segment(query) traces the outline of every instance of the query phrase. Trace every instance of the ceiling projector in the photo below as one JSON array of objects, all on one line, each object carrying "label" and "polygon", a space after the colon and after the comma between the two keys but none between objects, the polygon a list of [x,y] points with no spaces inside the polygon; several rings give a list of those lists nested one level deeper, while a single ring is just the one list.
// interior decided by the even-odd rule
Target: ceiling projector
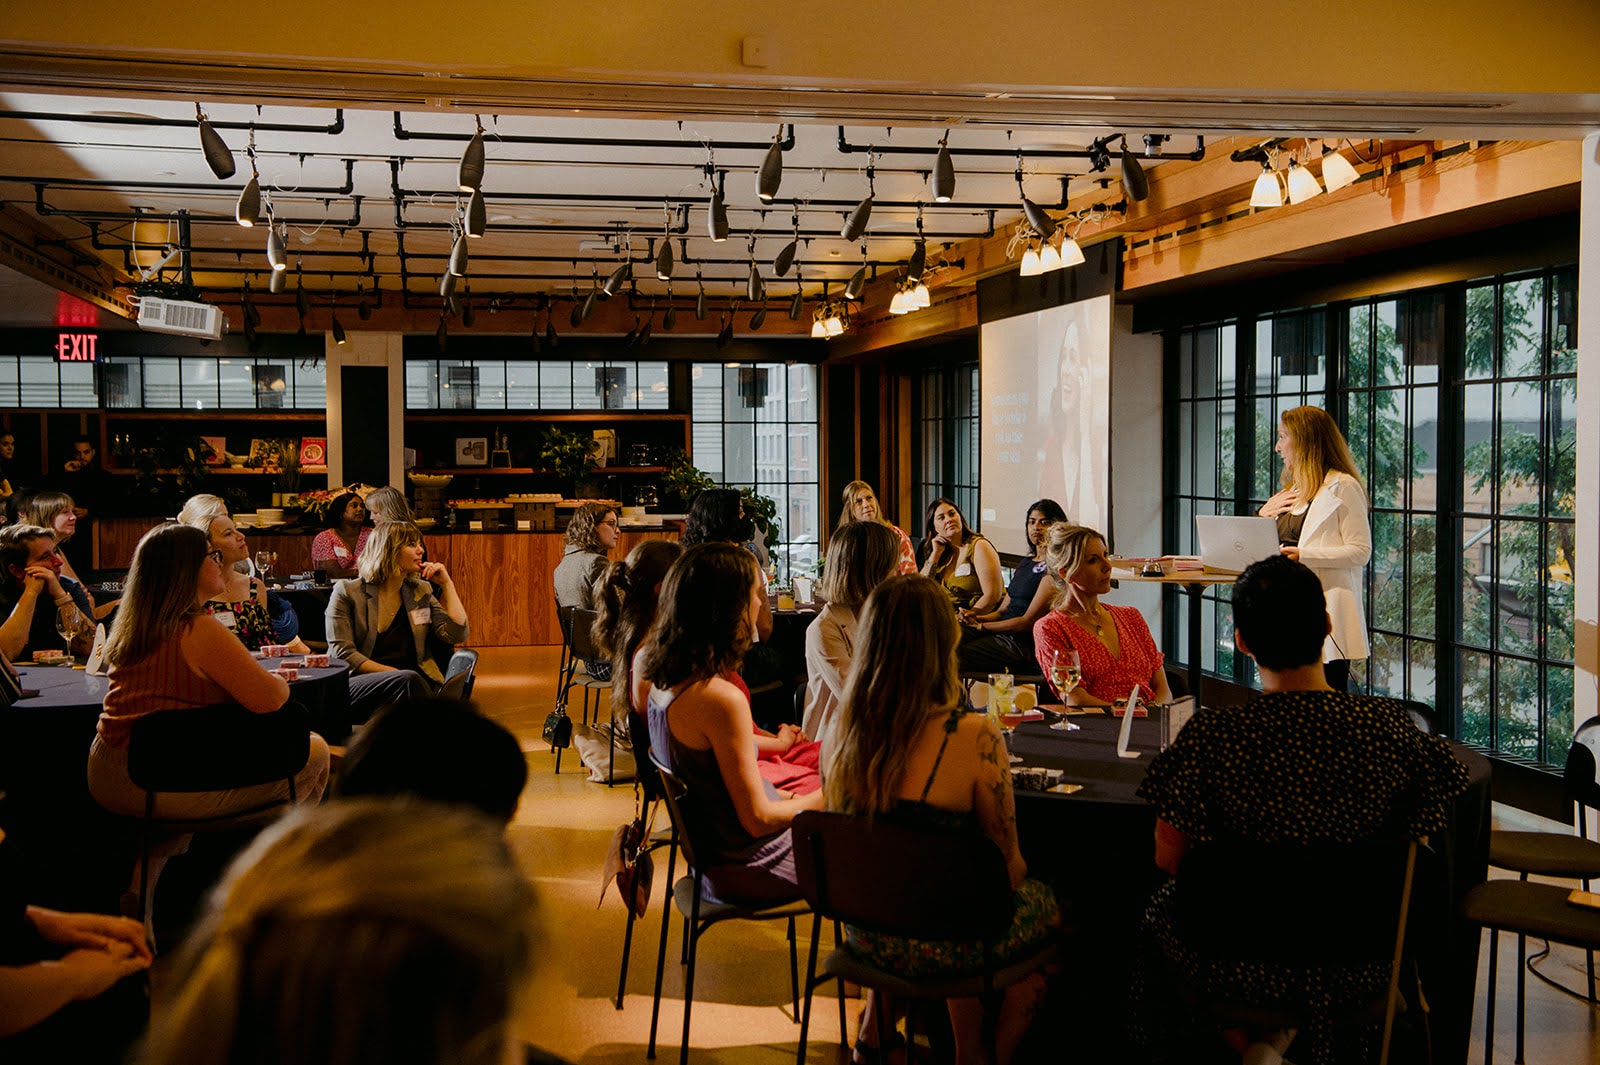
[{"label": "ceiling projector", "polygon": [[139,301],[137,323],[139,327],[148,331],[212,339],[220,339],[227,326],[227,319],[219,307],[199,302],[144,297]]}]

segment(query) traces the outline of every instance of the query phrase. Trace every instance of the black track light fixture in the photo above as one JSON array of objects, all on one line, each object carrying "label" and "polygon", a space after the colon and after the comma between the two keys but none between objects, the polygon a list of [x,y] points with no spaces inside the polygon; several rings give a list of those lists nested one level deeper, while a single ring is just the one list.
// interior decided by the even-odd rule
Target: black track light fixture
[{"label": "black track light fixture", "polygon": [[441,277],[439,288],[439,295],[447,301],[452,301],[457,283],[457,276],[446,270]]},{"label": "black track light fixture", "polygon": [[666,293],[667,306],[663,314],[662,324],[663,330],[672,331],[675,327],[677,316],[677,309],[673,301],[672,285],[668,282]]},{"label": "black track light fixture", "polygon": [[875,193],[874,183],[875,173],[874,167],[870,161],[866,169],[869,188],[868,193],[856,206],[847,217],[840,233],[841,238],[852,243],[861,238],[865,232],[872,213]]},{"label": "black track light fixture", "polygon": [[460,318],[464,327],[471,328],[475,323],[475,306],[471,297],[470,281],[465,283],[462,297],[460,301]]},{"label": "black track light fixture", "polygon": [[844,294],[846,300],[860,300],[863,294],[868,277],[868,256],[867,243],[863,240],[862,247],[862,264],[851,277],[847,283]]},{"label": "black track light fixture", "polygon": [[268,227],[269,231],[266,254],[269,265],[275,273],[281,273],[287,270],[286,226],[275,224],[269,208],[268,217]]},{"label": "black track light fixture", "polygon": [[604,295],[608,298],[617,294],[631,275],[632,263],[631,259],[627,259],[618,265],[608,276],[603,286]]},{"label": "black track light fixture", "polygon": [[247,274],[243,280],[243,287],[241,301],[243,314],[246,325],[253,329],[259,327],[261,320],[260,313],[253,300],[250,287],[250,279]]},{"label": "black track light fixture", "polygon": [[436,342],[437,349],[442,355],[448,351],[448,345],[449,335],[446,315],[442,313],[437,327],[434,334]]},{"label": "black track light fixture", "polygon": [[704,167],[704,174],[711,187],[711,197],[708,205],[707,222],[708,238],[714,242],[723,242],[728,238],[729,226],[725,200],[725,172],[719,173],[715,168],[714,153],[708,155],[708,160]]},{"label": "black track light fixture", "polygon": [[331,331],[332,337],[336,345],[344,346],[347,342],[347,335],[343,326],[338,317],[336,309],[335,309],[332,316],[331,323]]},{"label": "black track light fixture", "polygon": [[458,186],[461,191],[470,192],[481,189],[485,170],[485,151],[481,118],[475,115],[476,130],[463,153],[458,169]]},{"label": "black track light fixture", "polygon": [[[797,290],[791,301],[788,312],[790,320],[795,321],[799,320],[803,312],[804,296],[803,283],[797,285]],[[797,282],[801,281],[797,273]]]},{"label": "black track light fixture", "polygon": [[287,269],[275,269],[270,271],[269,276],[269,293],[276,295],[284,292],[286,288],[287,273]]},{"label": "black track light fixture", "polygon": [[753,233],[749,238],[747,247],[750,259],[746,285],[746,298],[752,302],[758,301],[764,298],[764,284],[757,264],[755,260],[755,237]]},{"label": "black track light fixture", "polygon": [[1149,194],[1148,178],[1140,161],[1130,150],[1126,137],[1124,135],[1120,155],[1120,167],[1122,184],[1129,199],[1135,202],[1142,202],[1148,198]]},{"label": "black track light fixture", "polygon": [[657,250],[655,261],[656,277],[662,281],[670,281],[674,268],[674,257],[671,245],[671,229],[673,217],[672,207],[669,201],[664,207],[665,218],[660,247]]},{"label": "black track light fixture", "polygon": [[487,226],[486,203],[481,188],[473,189],[469,198],[465,214],[465,232],[468,237],[474,239],[482,237],[486,231]]},{"label": "black track light fixture", "polygon": [[757,196],[764,203],[771,203],[775,198],[782,180],[783,166],[783,151],[781,145],[784,129],[780,126],[772,144],[769,148],[758,173]]},{"label": "black track light fixture", "polygon": [[255,226],[260,220],[262,207],[262,199],[255,153],[254,132],[252,127],[247,153],[251,166],[251,176],[236,202],[235,219],[240,226],[248,228]]},{"label": "black track light fixture", "polygon": [[369,321],[373,313],[372,304],[365,292],[364,283],[364,278],[358,277],[357,308],[358,318],[363,321]]},{"label": "black track light fixture", "polygon": [[931,193],[935,202],[945,203],[953,200],[955,194],[956,178],[952,160],[948,147],[949,129],[940,140],[931,179]]},{"label": "black track light fixture", "polygon": [[448,263],[448,274],[458,277],[465,277],[468,269],[469,256],[467,239],[464,230],[457,230],[453,240]]},{"label": "black track light fixture", "polygon": [[232,153],[197,102],[195,106],[196,118],[203,155],[208,165],[218,179],[225,180],[232,177],[236,171],[236,164]]},{"label": "black track light fixture", "polygon": [[1030,227],[1043,239],[1047,239],[1054,234],[1057,224],[1042,207],[1027,197],[1023,187],[1022,156],[1019,151],[1016,169],[1014,175],[1018,188],[1025,217]]},{"label": "black track light fixture", "polygon": [[707,297],[700,268],[696,268],[696,278],[698,290],[695,305],[694,314],[696,321],[705,321],[707,314]]},{"label": "black track light fixture", "polygon": [[295,300],[297,312],[303,327],[305,318],[309,315],[311,307],[310,298],[303,285],[303,264],[297,261],[296,268],[296,291]]},{"label": "black track light fixture", "polygon": [[926,269],[927,247],[923,227],[923,209],[919,203],[916,222],[917,234],[917,240],[908,263],[907,272],[908,281],[920,282]]},{"label": "black track light fixture", "polygon": [[792,217],[794,236],[779,252],[773,262],[773,268],[775,275],[781,277],[786,275],[798,250],[799,236],[799,223],[797,208]]}]

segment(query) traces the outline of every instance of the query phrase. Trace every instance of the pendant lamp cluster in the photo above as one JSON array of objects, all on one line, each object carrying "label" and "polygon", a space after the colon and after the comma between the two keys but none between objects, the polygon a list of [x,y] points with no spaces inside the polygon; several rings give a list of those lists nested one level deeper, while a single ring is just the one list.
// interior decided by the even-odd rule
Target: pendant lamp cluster
[{"label": "pendant lamp cluster", "polygon": [[1287,168],[1280,174],[1277,168],[1278,157],[1277,142],[1267,142],[1259,146],[1234,153],[1234,161],[1257,161],[1262,169],[1253,186],[1250,201],[1252,207],[1265,208],[1299,204],[1325,192],[1332,192],[1353,184],[1360,179],[1360,173],[1338,151],[1338,141],[1331,145],[1323,141],[1321,154],[1322,182],[1310,172],[1310,149],[1304,162],[1295,158],[1292,152],[1282,153],[1288,156]]},{"label": "pendant lamp cluster", "polygon": [[917,220],[918,239],[908,264],[906,276],[897,284],[896,291],[890,302],[889,310],[891,314],[902,315],[931,306],[931,295],[924,279],[927,268],[927,249],[923,231],[923,213],[919,206]]}]

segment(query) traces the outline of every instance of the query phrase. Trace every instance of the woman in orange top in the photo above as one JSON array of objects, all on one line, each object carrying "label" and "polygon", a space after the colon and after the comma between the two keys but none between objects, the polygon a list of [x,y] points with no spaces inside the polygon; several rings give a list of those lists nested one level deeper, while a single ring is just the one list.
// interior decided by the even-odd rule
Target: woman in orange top
[{"label": "woman in orange top", "polygon": [[[268,672],[223,624],[204,612],[204,604],[224,590],[221,555],[199,529],[170,523],[151,530],[139,541],[119,611],[105,648],[110,684],[88,761],[88,784],[97,802],[112,813],[142,817],[147,794],[128,777],[128,744],[134,719],[163,710],[235,703],[259,714],[278,710],[288,698],[288,683]],[[154,813],[163,819],[194,820],[224,815],[288,797],[288,782],[278,782],[217,792],[158,794]],[[309,759],[294,781],[297,802],[314,804],[326,789],[330,754],[322,738],[312,733]]]}]

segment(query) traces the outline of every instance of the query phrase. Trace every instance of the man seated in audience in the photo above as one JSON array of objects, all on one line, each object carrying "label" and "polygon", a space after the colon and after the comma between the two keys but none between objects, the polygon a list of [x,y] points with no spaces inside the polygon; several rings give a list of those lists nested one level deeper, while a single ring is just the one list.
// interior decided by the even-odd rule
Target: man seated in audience
[{"label": "man seated in audience", "polygon": [[21,523],[0,529],[0,620],[0,650],[13,660],[26,659],[38,650],[69,650],[69,641],[61,630],[83,638],[93,633],[92,615],[93,607],[81,585],[61,575],[62,559],[50,530]]},{"label": "man seated in audience", "polygon": [[1366,1060],[1358,1047],[1334,1045],[1327,1021],[1342,1005],[1381,997],[1390,977],[1388,957],[1369,964],[1288,966],[1206,959],[1187,946],[1175,927],[1175,906],[1187,850],[1217,840],[1268,845],[1342,843],[1388,838],[1421,838],[1446,826],[1451,801],[1465,789],[1468,772],[1442,739],[1421,733],[1398,703],[1334,690],[1324,676],[1321,646],[1331,626],[1320,581],[1308,567],[1276,555],[1248,567],[1233,587],[1235,646],[1254,659],[1261,673],[1264,694],[1244,706],[1201,709],[1153,763],[1138,793],[1156,808],[1155,863],[1173,876],[1154,896],[1143,918],[1148,950],[1136,992],[1136,1035],[1154,1061],[1195,1061],[1200,1029],[1177,986],[1211,997],[1242,1002],[1298,1001],[1324,1004],[1328,1012],[1297,1038],[1290,1032],[1271,1033],[1280,1054],[1291,1039],[1294,1062]]}]

